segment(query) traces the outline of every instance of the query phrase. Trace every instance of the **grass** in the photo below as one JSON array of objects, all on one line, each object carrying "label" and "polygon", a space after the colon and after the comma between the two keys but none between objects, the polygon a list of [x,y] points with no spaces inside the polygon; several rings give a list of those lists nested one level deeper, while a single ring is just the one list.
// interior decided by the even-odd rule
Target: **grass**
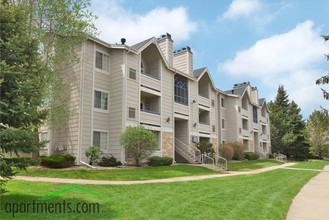
[{"label": "grass", "polygon": [[[26,209],[20,209],[26,213],[14,214],[17,219],[83,219],[156,219],[232,219],[236,220],[263,219],[284,220],[293,198],[307,181],[319,173],[314,171],[301,171],[281,169],[254,175],[243,175],[197,181],[160,184],[126,185],[119,186],[107,185],[81,185],[86,189],[101,196],[75,190],[61,194],[60,196],[43,202],[48,203],[67,203],[71,202],[73,207],[78,203],[99,203],[100,213],[71,213],[65,214],[51,213],[33,213],[31,206],[28,214]],[[65,184],[41,183],[12,180],[6,185],[9,192],[1,196],[1,204],[0,209],[1,219],[13,219],[10,208],[16,203],[38,201],[39,198],[59,191],[73,185]]]},{"label": "grass", "polygon": [[323,166],[329,165],[329,159],[325,159],[321,160],[317,160],[301,161],[290,161],[297,163],[293,166],[290,167],[296,168],[313,169],[319,169],[321,170],[325,167]]},{"label": "grass", "polygon": [[228,165],[228,170],[233,171],[247,171],[264,168],[266,167],[278,165],[282,164],[283,163],[273,160],[245,160],[247,161],[235,162],[229,162]]},{"label": "grass", "polygon": [[151,167],[139,168],[123,168],[103,170],[82,170],[52,169],[48,169],[28,168],[27,171],[21,171],[16,175],[25,176],[49,177],[60,178],[83,179],[106,180],[139,180],[160,179],[173,177],[194,176],[199,175],[214,174],[219,173],[208,169],[207,168],[188,165],[174,165],[172,166]]}]

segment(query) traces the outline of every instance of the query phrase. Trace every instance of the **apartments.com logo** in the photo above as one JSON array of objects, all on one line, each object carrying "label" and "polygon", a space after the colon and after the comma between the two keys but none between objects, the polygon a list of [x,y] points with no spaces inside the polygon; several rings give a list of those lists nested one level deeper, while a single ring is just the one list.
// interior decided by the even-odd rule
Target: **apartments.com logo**
[{"label": "apartments.com logo", "polygon": [[100,207],[99,203],[85,202],[67,202],[65,199],[60,202],[54,202],[48,201],[53,198],[57,197],[64,193],[66,193],[73,190],[77,190],[84,193],[90,194],[97,197],[101,197],[101,195],[82,187],[78,186],[71,186],[64,189],[51,194],[40,198],[31,202],[7,202],[4,207],[7,214],[11,214],[14,218],[16,214],[33,214],[37,213],[44,214],[52,214],[61,213],[65,214],[76,213],[100,213]]}]

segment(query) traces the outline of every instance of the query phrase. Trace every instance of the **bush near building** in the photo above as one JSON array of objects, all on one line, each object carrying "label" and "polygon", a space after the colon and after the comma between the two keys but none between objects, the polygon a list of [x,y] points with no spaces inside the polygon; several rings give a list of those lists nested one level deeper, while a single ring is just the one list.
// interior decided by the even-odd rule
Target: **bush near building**
[{"label": "bush near building", "polygon": [[70,167],[74,166],[75,160],[76,159],[74,156],[67,154],[57,154],[59,155],[54,155],[43,157],[42,157],[40,165],[45,167],[52,168],[63,168]]},{"label": "bush near building", "polygon": [[168,166],[172,165],[173,161],[173,158],[169,157],[165,157],[153,156],[148,159],[148,165],[151,166]]}]

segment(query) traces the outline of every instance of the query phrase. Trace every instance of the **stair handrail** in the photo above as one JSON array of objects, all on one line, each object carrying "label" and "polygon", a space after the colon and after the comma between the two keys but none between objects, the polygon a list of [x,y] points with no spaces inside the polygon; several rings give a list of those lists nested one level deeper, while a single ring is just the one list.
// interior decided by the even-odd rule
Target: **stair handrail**
[{"label": "stair handrail", "polygon": [[205,162],[207,161],[211,161],[211,164],[214,165],[215,165],[215,161],[214,158],[211,157],[204,153],[204,155],[203,153],[201,157],[202,159],[201,160],[202,164],[210,164]]},{"label": "stair handrail", "polygon": [[175,144],[179,147],[183,146],[183,149],[184,147],[186,151],[189,155],[189,157],[190,155],[195,162],[196,157],[194,149],[189,146],[177,138],[175,138],[175,142],[177,142],[181,144],[179,145]]},{"label": "stair handrail", "polygon": [[[225,170],[226,172],[227,170],[227,159],[218,155],[215,155],[216,165],[223,167]],[[224,166],[220,165],[223,164],[219,162],[220,160],[223,161]]]},{"label": "stair handrail", "polygon": [[200,162],[202,161],[202,154],[200,150],[196,147],[192,145],[191,147],[192,147],[195,152],[195,156],[199,163]]}]

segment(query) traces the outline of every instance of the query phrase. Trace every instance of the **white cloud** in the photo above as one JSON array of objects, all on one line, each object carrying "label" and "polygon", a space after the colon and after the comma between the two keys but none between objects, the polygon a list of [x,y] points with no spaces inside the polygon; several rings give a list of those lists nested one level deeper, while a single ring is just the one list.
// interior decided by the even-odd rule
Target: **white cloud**
[{"label": "white cloud", "polygon": [[229,20],[236,20],[240,19],[248,23],[253,27],[259,32],[263,32],[266,25],[271,22],[277,17],[278,17],[283,10],[291,6],[291,3],[287,3],[283,1],[274,1],[268,2],[270,1],[256,0],[233,0],[229,7],[222,15],[218,17],[218,21]]},{"label": "white cloud", "polygon": [[254,13],[258,11],[262,8],[262,5],[260,1],[258,0],[233,0],[227,11],[223,14],[223,18],[230,19],[235,19],[241,17],[247,17]]},{"label": "white cloud", "polygon": [[319,108],[320,105],[325,106],[326,102],[323,97],[319,86],[315,85],[315,80],[326,73],[321,63],[325,62],[324,55],[329,49],[329,45],[324,43],[320,36],[319,30],[315,28],[312,21],[305,21],[286,33],[280,34],[264,39],[258,41],[248,49],[237,52],[234,58],[226,61],[218,65],[218,70],[225,73],[230,76],[238,79],[243,78],[247,78],[251,80],[259,80],[262,87],[269,91],[273,93],[268,95],[274,98],[278,85],[283,84],[289,95],[290,99],[294,99],[301,107],[305,117],[315,108]]},{"label": "white cloud", "polygon": [[184,41],[189,39],[191,34],[197,30],[197,23],[189,19],[187,7],[179,7],[170,9],[163,7],[158,7],[143,14],[134,13],[123,8],[121,4],[122,1],[107,1],[93,0],[91,9],[98,17],[95,23],[100,32],[100,38],[110,43],[120,42],[120,38],[126,38],[128,46],[154,36],[156,37],[166,33],[170,33],[176,42]]}]

